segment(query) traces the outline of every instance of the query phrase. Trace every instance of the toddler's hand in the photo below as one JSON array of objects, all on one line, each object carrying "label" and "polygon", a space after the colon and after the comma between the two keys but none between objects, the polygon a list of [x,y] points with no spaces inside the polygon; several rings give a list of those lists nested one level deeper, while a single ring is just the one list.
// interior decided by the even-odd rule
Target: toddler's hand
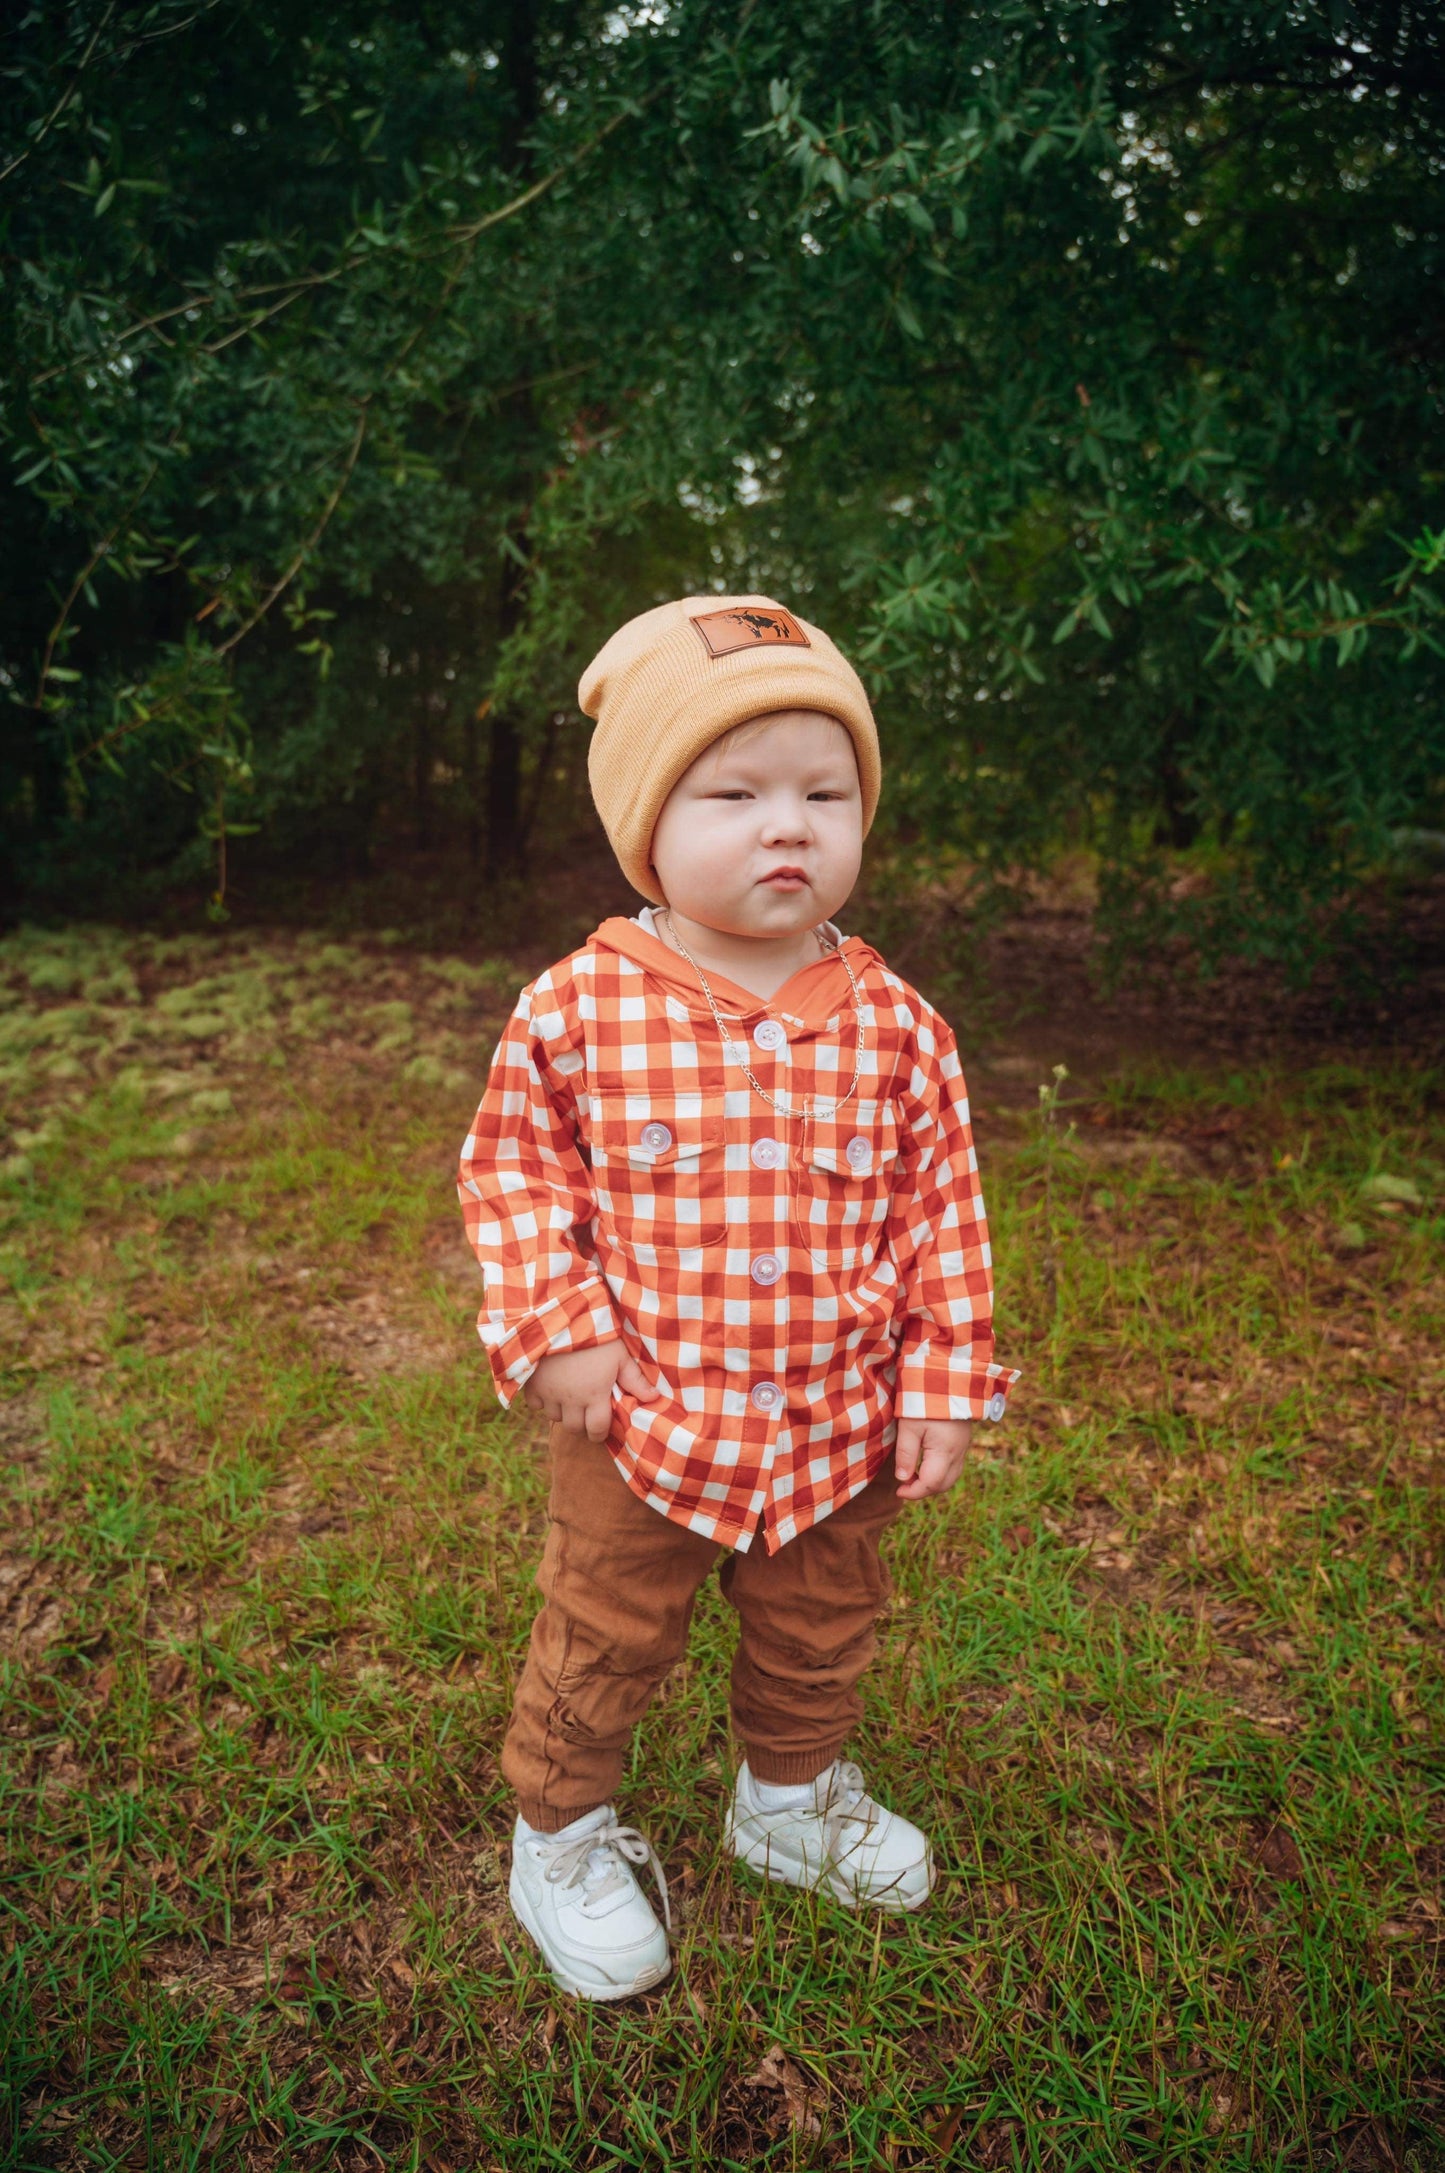
[{"label": "toddler's hand", "polygon": [[540,1361],[524,1390],[526,1400],[554,1421],[597,1442],[605,1442],[611,1425],[613,1383],[641,1402],[653,1400],[656,1394],[620,1341],[587,1349],[553,1353]]},{"label": "toddler's hand", "polygon": [[896,1475],[901,1482],[896,1491],[901,1500],[920,1500],[948,1491],[960,1475],[971,1434],[970,1422],[898,1421],[895,1455]]}]

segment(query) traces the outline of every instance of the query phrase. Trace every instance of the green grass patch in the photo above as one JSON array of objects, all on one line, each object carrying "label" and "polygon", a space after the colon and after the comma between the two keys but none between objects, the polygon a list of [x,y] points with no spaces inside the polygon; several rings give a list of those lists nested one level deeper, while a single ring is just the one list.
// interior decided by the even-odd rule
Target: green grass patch
[{"label": "green grass patch", "polygon": [[623,1807],[662,1849],[678,1918],[677,1972],[663,1991],[613,2011],[556,1998],[504,1903],[510,1813],[495,1761],[530,1618],[546,1488],[536,1432],[495,1412],[472,1326],[477,1287],[453,1205],[454,1156],[515,977],[397,950],[243,938],[160,944],[99,931],[0,945],[6,1138],[0,1200],[5,1536],[0,1551],[0,2153],[15,2168],[608,2170],[620,2167],[1441,2168],[1445,2086],[1441,1278],[1445,1145],[1437,1080],[1362,1070],[1122,1076],[1040,1118],[986,1107],[979,1127],[999,1263],[1002,1350],[1026,1370],[1009,1425],[986,1429],[954,1495],[908,1514],[891,1541],[896,1588],[856,1750],[877,1793],[933,1830],[945,1875],[927,1911],[895,1923],[754,1883],[718,1846],[733,1758],[725,1714],[729,1611],[706,1595],[689,1652],[637,1736]]}]

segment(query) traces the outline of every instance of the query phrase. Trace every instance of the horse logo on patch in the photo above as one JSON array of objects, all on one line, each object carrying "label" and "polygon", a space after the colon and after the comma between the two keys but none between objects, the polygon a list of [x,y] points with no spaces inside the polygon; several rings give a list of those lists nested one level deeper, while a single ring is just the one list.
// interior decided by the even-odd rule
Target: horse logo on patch
[{"label": "horse logo on patch", "polygon": [[692,623],[712,658],[717,658],[741,650],[769,646],[794,646],[807,648],[811,645],[801,626],[788,612],[775,607],[737,606],[692,618]]}]

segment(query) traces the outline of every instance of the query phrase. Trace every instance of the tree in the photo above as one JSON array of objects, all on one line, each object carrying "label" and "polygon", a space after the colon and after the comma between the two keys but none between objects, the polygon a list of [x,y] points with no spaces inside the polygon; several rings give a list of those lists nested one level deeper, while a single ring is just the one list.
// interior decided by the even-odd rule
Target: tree
[{"label": "tree", "polygon": [[[1077,836],[1097,845],[1120,926],[1151,896],[1171,848],[1212,840],[1217,882],[1187,905],[1196,938],[1306,956],[1322,918],[1402,823],[1427,818],[1445,766],[1440,694],[1443,39],[1437,11],[1394,5],[1189,6],[1174,0],[1054,0],[1049,6],[680,4],[615,12],[551,0],[407,11],[117,4],[32,12],[11,39],[18,125],[0,194],[5,269],[9,562],[0,650],[18,721],[3,785],[6,827],[32,887],[62,850],[113,867],[118,810],[133,865],[171,866],[198,808],[213,850],[242,814],[275,826],[395,793],[408,737],[416,825],[443,756],[499,867],[520,837],[530,775],[585,656],[618,617],[664,593],[727,582],[774,589],[835,625],[876,682],[892,758],[888,807],[916,843],[1001,871]],[[400,654],[413,657],[417,701],[392,700]]]}]

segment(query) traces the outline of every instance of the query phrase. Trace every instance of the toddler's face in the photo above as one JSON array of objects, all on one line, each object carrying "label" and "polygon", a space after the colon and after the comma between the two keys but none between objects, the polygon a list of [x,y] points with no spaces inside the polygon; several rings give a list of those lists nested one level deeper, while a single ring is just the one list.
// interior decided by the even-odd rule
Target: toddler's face
[{"label": "toddler's face", "polygon": [[836,719],[812,710],[780,710],[750,721],[712,744],[685,772],[664,804],[652,840],[652,863],[667,904],[701,926],[738,936],[777,939],[805,931],[836,913],[854,888],[862,854],[862,802],[855,758],[850,734]]}]

